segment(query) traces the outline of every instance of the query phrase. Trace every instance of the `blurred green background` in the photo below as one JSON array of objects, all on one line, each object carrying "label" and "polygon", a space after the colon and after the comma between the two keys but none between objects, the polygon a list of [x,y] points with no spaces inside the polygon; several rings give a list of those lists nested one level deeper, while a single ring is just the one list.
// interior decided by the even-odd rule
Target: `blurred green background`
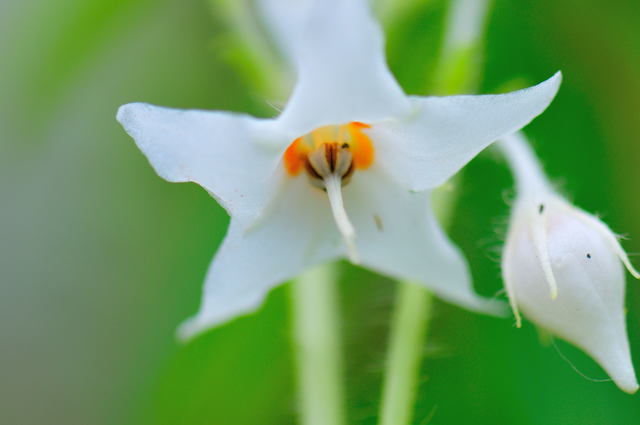
[{"label": "blurred green background", "polygon": [[[205,270],[224,234],[229,219],[212,198],[193,184],[172,185],[158,178],[113,117],[120,103],[143,101],[176,107],[235,110],[264,115],[270,111],[265,99],[242,80],[229,64],[229,34],[218,13],[204,0],[2,0],[0,8],[0,423],[10,425],[60,424],[71,425],[259,425],[295,423],[295,386],[292,373],[287,286],[273,292],[261,312],[210,332],[184,347],[174,341],[175,326],[196,311]],[[640,251],[640,166],[640,4],[635,0],[495,0],[489,24],[482,92],[496,92],[511,84],[535,83],[562,68],[565,80],[555,103],[527,129],[549,172],[578,205],[603,215],[613,229],[633,236],[624,246],[632,253]],[[622,393],[611,382],[592,383],[575,372],[554,347],[542,344],[531,324],[517,331],[511,321],[482,317],[438,302],[429,339],[414,424],[568,425],[636,424],[640,419],[640,398]],[[348,384],[348,405],[351,424],[375,424],[394,284],[381,277],[345,264],[341,295]],[[504,200],[512,197],[510,176],[498,157],[488,152],[468,165],[451,235],[469,256],[478,292],[490,296],[501,290],[498,261],[508,211]],[[424,93],[432,80],[447,2],[440,0],[418,2],[388,37],[390,66],[409,93]],[[628,282],[629,335],[636,366],[640,368],[640,287]],[[602,379],[606,374],[581,352],[559,341],[556,346],[583,374]]]}]

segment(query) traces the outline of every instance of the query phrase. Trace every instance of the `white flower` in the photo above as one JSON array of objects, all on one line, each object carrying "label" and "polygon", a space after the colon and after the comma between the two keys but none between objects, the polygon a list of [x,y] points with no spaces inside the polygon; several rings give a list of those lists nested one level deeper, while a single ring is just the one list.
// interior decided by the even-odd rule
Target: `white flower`
[{"label": "white flower", "polygon": [[289,279],[310,266],[346,256],[384,274],[421,283],[443,298],[477,311],[493,311],[495,303],[480,298],[473,292],[466,263],[457,248],[447,239],[431,212],[428,190],[441,184],[494,140],[523,126],[545,109],[559,88],[560,74],[533,88],[502,95],[438,97],[409,97],[404,94],[385,65],[382,33],[363,1],[316,1],[291,47],[299,79],[284,111],[276,119],[260,119],[237,113],[171,109],[138,103],[123,105],[117,118],[138,145],[161,177],[173,182],[193,181],[203,186],[232,215],[228,233],[207,274],[201,311],[180,329],[184,337],[259,307],[269,289]]},{"label": "white flower", "polygon": [[638,388],[627,339],[624,309],[625,278],[623,264],[635,278],[640,278],[640,274],[631,265],[615,234],[599,219],[577,208],[555,193],[548,183],[525,140],[519,135],[512,135],[499,143],[514,170],[519,192],[515,203],[502,261],[503,277],[518,327],[521,322],[519,310],[539,326],[585,350],[604,368],[620,388],[633,394]]}]

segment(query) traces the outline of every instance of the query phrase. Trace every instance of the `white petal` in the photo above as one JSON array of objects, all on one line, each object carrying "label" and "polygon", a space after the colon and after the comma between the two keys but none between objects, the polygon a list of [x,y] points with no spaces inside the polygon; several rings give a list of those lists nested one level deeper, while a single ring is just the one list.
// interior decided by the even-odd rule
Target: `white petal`
[{"label": "white petal", "polygon": [[324,125],[360,121],[369,123],[405,113],[409,110],[409,102],[388,69],[385,60],[382,32],[371,14],[365,1],[359,0],[321,0],[315,2],[311,9],[295,48],[296,65],[298,80],[291,98],[279,120],[283,127],[300,135]]},{"label": "white petal", "polygon": [[346,207],[356,228],[356,243],[364,265],[383,274],[402,280],[407,280],[423,285],[445,300],[475,311],[495,314],[503,312],[503,303],[493,300],[484,299],[475,294],[472,287],[470,274],[465,260],[459,249],[446,237],[435,218],[430,205],[429,192],[416,193],[408,191],[393,181],[379,168],[373,167],[366,171],[357,171],[351,182],[344,190]]},{"label": "white petal", "polygon": [[[522,218],[514,222],[505,249],[504,261],[510,261],[510,267],[504,267],[504,276],[510,296],[524,314],[536,324],[584,349],[604,368],[620,388],[628,392],[635,392],[638,388],[630,355],[624,312],[624,295],[625,281],[624,270],[615,250],[611,249],[609,242],[595,229],[562,206],[556,206],[553,200],[544,205],[547,216],[547,235],[548,254],[558,286],[558,295],[555,300],[550,297],[545,274],[535,253],[533,237],[527,223],[526,212],[516,211]],[[535,214],[538,205],[533,205],[529,208]]]},{"label": "white petal", "polygon": [[577,216],[593,229],[599,232],[602,237],[606,240],[614,251],[630,274],[636,279],[640,279],[640,272],[634,267],[625,251],[622,247],[616,235],[607,225],[597,218],[587,213],[576,208],[574,212]]},{"label": "white petal", "polygon": [[186,339],[206,329],[225,322],[237,316],[251,312],[261,305],[267,293],[274,287],[296,276],[306,268],[335,258],[343,248],[343,243],[335,227],[325,193],[310,186],[304,177],[292,179],[283,177],[282,187],[276,198],[271,200],[262,220],[248,227],[246,222],[233,218],[228,233],[222,246],[217,253],[207,275],[201,307],[197,315],[184,323],[179,330],[179,337]]},{"label": "white petal", "polygon": [[499,137],[513,132],[527,124],[547,107],[557,92],[561,79],[561,74],[557,73],[550,79],[534,87],[502,95],[463,96],[411,98],[415,109],[414,113],[408,118],[379,123],[368,132],[376,144],[377,156],[387,169],[394,173],[402,183],[417,191],[433,188],[443,183],[454,174],[476,155]]},{"label": "white petal", "polygon": [[201,185],[216,197],[231,214],[255,214],[264,203],[270,191],[265,189],[277,169],[283,150],[290,141],[272,133],[272,121],[255,119],[249,116],[231,113],[194,110],[180,110],[138,103],[120,106],[117,119],[134,139],[160,176],[171,182],[193,181]]}]

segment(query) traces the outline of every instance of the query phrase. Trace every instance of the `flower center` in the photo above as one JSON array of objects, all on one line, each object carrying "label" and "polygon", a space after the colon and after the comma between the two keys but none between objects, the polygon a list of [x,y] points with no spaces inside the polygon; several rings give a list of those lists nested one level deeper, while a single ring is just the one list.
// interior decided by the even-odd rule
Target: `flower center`
[{"label": "flower center", "polygon": [[371,127],[366,124],[358,122],[353,122],[346,124],[320,127],[305,135],[296,139],[287,149],[284,154],[284,166],[289,175],[296,176],[305,169],[314,186],[324,188],[323,179],[331,174],[339,176],[344,184],[348,183],[355,169],[367,169],[374,161],[374,151],[373,144],[363,130]]},{"label": "flower center", "polygon": [[353,155],[347,143],[340,145],[334,141],[327,143],[323,143],[319,148],[312,151],[307,155],[305,163],[305,169],[309,176],[311,184],[322,189],[326,189],[325,179],[330,176],[338,177],[341,181],[341,185],[347,184],[353,174],[355,167],[353,159]]},{"label": "flower center", "polygon": [[355,170],[368,168],[374,162],[374,147],[370,139],[363,131],[371,126],[358,122],[352,122],[348,124],[321,127],[293,141],[284,154],[284,168],[290,176],[297,176],[305,169],[312,185],[326,191],[336,224],[346,244],[350,260],[354,263],[359,263],[359,258],[355,244],[355,230],[346,213],[343,203],[341,188],[349,182]]}]

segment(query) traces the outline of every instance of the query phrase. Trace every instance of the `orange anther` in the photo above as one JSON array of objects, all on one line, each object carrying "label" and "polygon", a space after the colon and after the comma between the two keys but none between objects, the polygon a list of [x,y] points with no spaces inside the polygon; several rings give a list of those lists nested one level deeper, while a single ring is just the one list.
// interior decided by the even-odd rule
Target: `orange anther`
[{"label": "orange anther", "polygon": [[284,165],[286,170],[291,176],[295,176],[299,174],[304,167],[305,162],[308,151],[307,147],[302,142],[301,138],[298,138],[287,148],[284,154]]},{"label": "orange anther", "polygon": [[362,132],[362,129],[370,128],[369,125],[357,122],[354,122],[350,124],[349,128],[353,142],[352,141],[351,148],[353,155],[354,164],[357,169],[366,169],[373,163],[375,154],[374,146],[370,138]]},{"label": "orange anther", "polygon": [[283,156],[284,164],[285,169],[289,175],[296,176],[304,169],[310,153],[322,148],[326,144],[336,144],[342,149],[348,149],[353,159],[353,167],[357,169],[366,169],[374,162],[374,148],[372,140],[362,131],[371,127],[370,125],[360,122],[352,122],[348,124],[339,126],[326,126],[318,128],[307,134],[294,140],[292,144],[287,148]]}]

